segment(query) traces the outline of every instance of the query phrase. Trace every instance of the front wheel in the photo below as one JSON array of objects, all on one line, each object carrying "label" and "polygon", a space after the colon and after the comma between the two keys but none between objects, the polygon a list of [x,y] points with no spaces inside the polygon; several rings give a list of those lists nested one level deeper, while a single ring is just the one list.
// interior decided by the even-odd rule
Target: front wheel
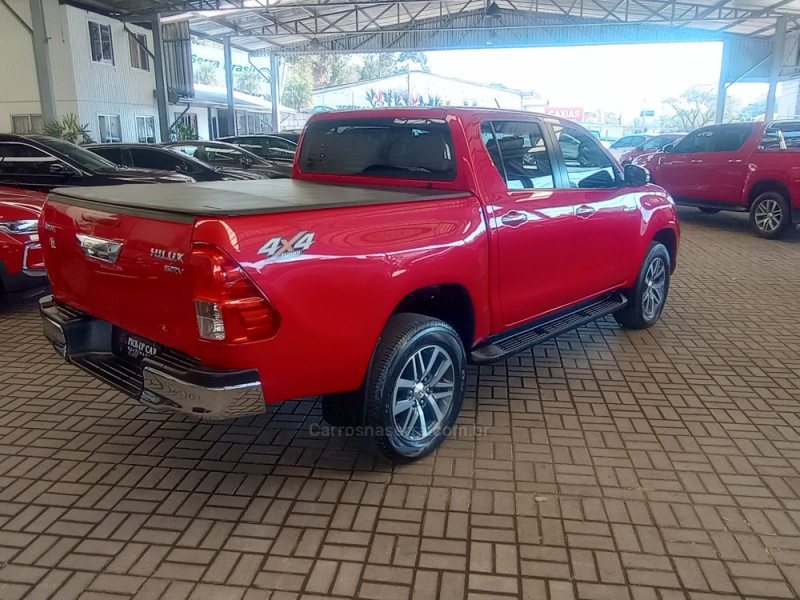
[{"label": "front wheel", "polygon": [[443,321],[416,314],[408,313],[391,316],[376,349],[366,382],[365,430],[377,452],[393,462],[404,463],[416,460],[430,453],[440,445],[455,423],[463,402],[466,356],[462,342],[452,327]]},{"label": "front wheel", "polygon": [[756,234],[761,237],[768,239],[777,239],[784,235],[791,224],[791,210],[789,202],[779,191],[766,191],[756,197],[751,207],[750,214],[750,224]]},{"label": "front wheel", "polygon": [[671,263],[670,255],[666,247],[658,242],[652,242],[641,268],[635,286],[627,292],[629,304],[623,309],[613,315],[619,324],[634,329],[645,329],[657,322],[663,310],[669,290]]}]

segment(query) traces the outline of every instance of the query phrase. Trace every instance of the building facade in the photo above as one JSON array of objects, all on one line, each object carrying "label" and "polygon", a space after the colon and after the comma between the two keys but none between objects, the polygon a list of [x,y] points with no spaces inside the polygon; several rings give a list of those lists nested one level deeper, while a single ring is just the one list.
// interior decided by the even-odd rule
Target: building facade
[{"label": "building facade", "polygon": [[[88,125],[91,137],[96,141],[159,142],[154,71],[151,56],[154,41],[149,30],[80,8],[56,2],[44,2],[44,21],[48,41],[47,48],[57,115],[76,114],[80,123]],[[30,24],[30,8],[28,0],[5,0],[0,5],[0,79],[0,132],[29,133],[41,132],[43,127]]]},{"label": "building facade", "polygon": [[486,85],[437,75],[420,71],[411,71],[380,78],[318,89],[313,91],[313,102],[315,109],[335,109],[364,108],[390,106],[453,106],[496,107],[519,110],[526,108],[531,94],[517,90],[496,86]]}]

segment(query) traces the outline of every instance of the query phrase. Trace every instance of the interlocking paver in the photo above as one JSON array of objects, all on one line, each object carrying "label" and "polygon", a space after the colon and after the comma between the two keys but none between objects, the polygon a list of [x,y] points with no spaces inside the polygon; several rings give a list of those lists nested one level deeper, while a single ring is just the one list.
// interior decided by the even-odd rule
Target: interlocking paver
[{"label": "interlocking paver", "polygon": [[314,435],[321,408],[309,399],[273,407],[264,415],[234,422],[202,423],[149,411],[62,362],[44,343],[33,301],[5,301],[0,310],[0,599],[79,598],[297,600],[301,598],[498,598],[704,600],[758,596],[771,599],[800,597],[800,230],[779,243],[752,238],[742,215],[706,215],[682,209],[683,233],[679,267],[662,323],[647,332],[625,332],[607,318],[498,365],[470,368],[459,436],[450,438],[436,454],[414,465],[392,467],[366,454],[358,439]]}]

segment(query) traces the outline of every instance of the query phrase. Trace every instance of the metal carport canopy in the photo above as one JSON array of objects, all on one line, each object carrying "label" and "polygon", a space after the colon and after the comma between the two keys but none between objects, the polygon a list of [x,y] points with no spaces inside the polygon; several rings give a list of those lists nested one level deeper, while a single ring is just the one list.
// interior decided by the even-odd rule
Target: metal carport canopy
[{"label": "metal carport canopy", "polygon": [[164,17],[182,15],[189,19],[192,33],[219,41],[229,36],[234,46],[253,54],[315,52],[362,52],[467,48],[505,47],[720,40],[744,37],[768,39],[774,35],[777,18],[788,16],[788,33],[797,30],[800,16],[800,0],[494,0],[439,0],[222,0],[82,0],[86,4],[133,19],[159,13]]}]

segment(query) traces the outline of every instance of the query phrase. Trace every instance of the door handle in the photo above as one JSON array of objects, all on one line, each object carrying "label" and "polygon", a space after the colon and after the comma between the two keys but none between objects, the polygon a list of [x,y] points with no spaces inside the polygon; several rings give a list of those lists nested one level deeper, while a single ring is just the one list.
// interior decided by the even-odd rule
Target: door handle
[{"label": "door handle", "polygon": [[513,226],[520,225],[528,220],[527,214],[517,211],[510,211],[501,217],[501,222],[506,225]]},{"label": "door handle", "polygon": [[744,162],[740,159],[730,159],[726,162],[734,164]]},{"label": "door handle", "polygon": [[696,160],[690,160],[690,164],[698,164],[703,162],[703,161],[699,159],[694,159]]},{"label": "door handle", "polygon": [[582,205],[576,209],[576,215],[581,218],[588,218],[592,216],[596,212],[595,209],[590,206],[586,205]]}]

